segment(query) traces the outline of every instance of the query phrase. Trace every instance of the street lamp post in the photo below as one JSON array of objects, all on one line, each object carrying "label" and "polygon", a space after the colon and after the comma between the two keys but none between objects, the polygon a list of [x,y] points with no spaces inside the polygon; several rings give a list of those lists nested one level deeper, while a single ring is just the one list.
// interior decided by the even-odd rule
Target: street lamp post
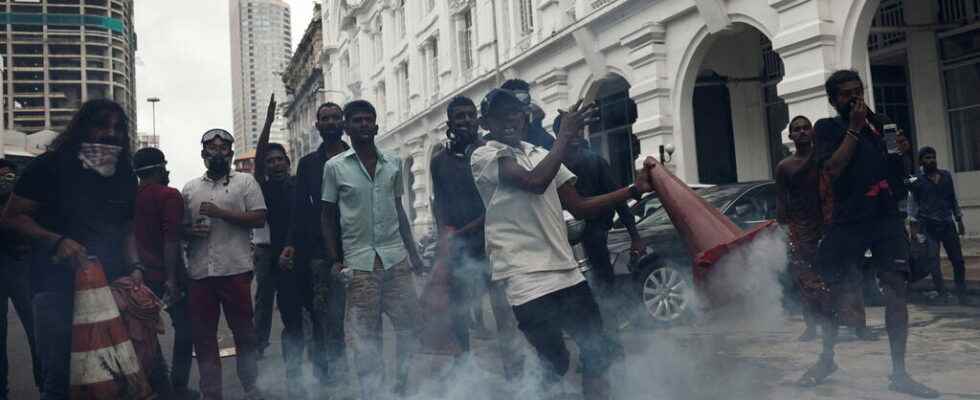
[{"label": "street lamp post", "polygon": [[156,103],[160,102],[160,98],[156,97],[150,97],[146,99],[152,106],[152,113],[153,135],[157,136],[156,128],[155,123],[155,107]]}]

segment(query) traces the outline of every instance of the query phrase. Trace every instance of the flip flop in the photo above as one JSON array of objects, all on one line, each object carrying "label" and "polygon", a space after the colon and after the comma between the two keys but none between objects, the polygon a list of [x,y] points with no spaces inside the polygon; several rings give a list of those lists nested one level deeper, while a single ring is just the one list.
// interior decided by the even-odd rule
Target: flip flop
[{"label": "flip flop", "polygon": [[826,360],[820,359],[816,364],[809,368],[803,376],[797,382],[799,386],[808,387],[813,387],[822,383],[839,368],[832,360]]}]

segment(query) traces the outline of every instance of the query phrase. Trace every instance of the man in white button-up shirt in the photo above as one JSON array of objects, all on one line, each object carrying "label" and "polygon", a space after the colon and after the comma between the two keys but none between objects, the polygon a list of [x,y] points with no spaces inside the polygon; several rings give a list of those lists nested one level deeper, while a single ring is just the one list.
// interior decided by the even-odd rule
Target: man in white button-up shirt
[{"label": "man in white button-up shirt", "polygon": [[185,228],[188,232],[187,267],[191,282],[189,286],[189,306],[194,346],[197,354],[201,392],[207,400],[222,399],[222,378],[217,339],[218,319],[222,309],[233,334],[238,358],[238,374],[249,400],[262,399],[255,387],[257,376],[257,338],[253,323],[253,309],[251,297],[251,283],[254,267],[250,249],[251,229],[264,227],[266,206],[259,184],[252,175],[230,171],[233,139],[232,134],[220,129],[211,129],[202,136],[202,156],[207,167],[207,174],[187,183],[182,192],[185,203]]},{"label": "man in white button-up shirt", "polygon": [[587,400],[609,398],[609,383],[605,372],[616,358],[622,357],[622,347],[615,339],[604,332],[598,307],[572,253],[562,214],[563,206],[578,218],[591,217],[651,190],[646,169],[639,174],[634,185],[601,196],[581,198],[574,186],[575,176],[562,165],[570,142],[576,138],[584,124],[596,121],[598,109],[593,104],[580,109],[578,104],[563,116],[560,132],[551,152],[527,143],[527,108],[511,91],[496,88],[486,96],[481,105],[481,124],[490,131],[487,144],[475,150],[471,159],[473,176],[486,208],[485,221],[486,248],[492,268],[492,280],[502,282],[520,328],[549,371],[544,384],[554,384],[568,371],[569,354],[563,341],[563,331],[571,336],[579,347],[583,377],[583,395]]}]

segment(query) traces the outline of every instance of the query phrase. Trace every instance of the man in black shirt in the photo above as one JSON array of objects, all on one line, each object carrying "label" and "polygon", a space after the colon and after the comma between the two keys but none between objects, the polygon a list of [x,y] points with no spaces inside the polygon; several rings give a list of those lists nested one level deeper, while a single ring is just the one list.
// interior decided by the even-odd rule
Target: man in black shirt
[{"label": "man in black shirt", "polygon": [[[26,335],[32,358],[35,384],[40,387],[40,370],[35,348],[33,330],[33,313],[31,305],[31,293],[29,281],[29,257],[30,247],[29,242],[5,231],[0,231],[0,327],[0,400],[7,400],[8,392],[8,362],[7,358],[8,308],[8,299],[12,303]],[[18,168],[14,163],[0,158],[0,212],[2,212],[12,192],[18,176]]]},{"label": "man in black shirt", "polygon": [[433,157],[430,167],[434,188],[434,207],[440,234],[450,236],[450,265],[452,269],[450,293],[453,310],[453,329],[465,353],[470,350],[469,324],[469,311],[480,302],[484,289],[489,289],[491,303],[500,336],[502,357],[505,361],[505,375],[509,378],[519,376],[522,371],[523,360],[517,347],[518,339],[516,324],[504,293],[499,286],[490,282],[490,272],[484,248],[484,206],[469,168],[471,151],[484,144],[478,133],[478,116],[476,107],[470,98],[459,96],[451,100],[447,110],[449,145]]},{"label": "man in black shirt", "polygon": [[293,192],[291,224],[281,258],[285,260],[291,260],[298,282],[293,289],[305,308],[313,310],[313,327],[314,341],[313,354],[314,374],[324,383],[337,381],[338,375],[346,371],[344,332],[345,288],[328,270],[334,261],[327,260],[320,223],[322,190],[323,167],[328,160],[350,148],[342,139],[343,131],[343,109],[337,104],[328,102],[320,105],[317,111],[315,125],[323,141],[317,150],[301,158],[298,164]]},{"label": "man in black shirt", "polygon": [[142,270],[132,229],[137,182],[130,160],[129,120],[121,106],[109,100],[99,99],[85,102],[64,131],[52,141],[48,151],[32,161],[18,182],[3,213],[2,222],[5,227],[32,241],[31,281],[35,322],[35,338],[42,371],[41,400],[69,399],[69,388],[75,267],[93,255],[100,260],[108,282],[129,275],[138,283],[142,282]]},{"label": "man in black shirt", "polygon": [[301,381],[304,343],[303,316],[304,300],[302,288],[308,286],[308,282],[302,274],[294,269],[290,258],[282,257],[292,219],[294,180],[290,175],[290,161],[284,147],[278,143],[269,143],[271,126],[275,118],[277,103],[272,94],[268,107],[265,122],[257,142],[254,175],[261,188],[267,208],[266,215],[267,225],[261,230],[254,230],[254,236],[265,236],[264,241],[255,245],[255,262],[257,287],[255,297],[255,324],[261,353],[268,346],[274,301],[278,299],[280,315],[283,325],[282,350],[286,368],[287,390],[290,398],[305,399],[306,394]]},{"label": "man in black shirt", "polygon": [[[576,175],[575,188],[582,197],[598,196],[618,190],[622,187],[612,180],[610,164],[591,148],[589,143],[582,135],[571,142],[568,157],[565,164],[572,173]],[[597,292],[601,297],[613,294],[614,273],[608,248],[608,233],[613,225],[614,210],[610,209],[595,217],[587,219],[582,238],[583,247],[593,270],[597,285]],[[615,207],[615,212],[618,213],[631,238],[631,256],[635,259],[645,253],[645,245],[636,228],[635,218],[625,202]],[[552,124],[557,132],[561,125],[561,116],[557,116]]]},{"label": "man in black shirt", "polygon": [[[909,203],[909,216],[912,222],[911,226],[912,236],[916,238],[920,232],[942,244],[945,249],[953,268],[958,301],[963,305],[968,305],[965,281],[965,266],[958,235],[965,235],[965,229],[951,174],[945,170],[938,169],[935,149],[931,147],[923,147],[919,152],[918,158],[923,172],[917,175],[910,186],[912,197]],[[947,300],[949,295],[944,285],[942,271],[938,268],[933,273],[933,279],[942,300]]]},{"label": "man in black shirt", "polygon": [[[821,119],[815,125],[816,147],[814,157],[818,165],[830,179],[833,201],[832,219],[819,246],[815,269],[833,290],[851,280],[862,279],[859,267],[866,249],[871,249],[886,302],[886,326],[889,337],[892,361],[891,390],[921,397],[932,398],[940,395],[934,390],[913,380],[906,371],[905,362],[908,327],[907,301],[908,297],[909,247],[897,201],[904,196],[904,167],[900,152],[887,149],[881,127],[869,123],[870,112],[864,101],[864,86],[856,71],[835,71],[825,84],[829,100],[838,113],[838,117]],[[837,336],[837,322],[829,319],[822,326],[824,345],[819,361],[805,373],[799,383],[809,386],[820,384],[837,369],[834,359],[834,347]]]}]

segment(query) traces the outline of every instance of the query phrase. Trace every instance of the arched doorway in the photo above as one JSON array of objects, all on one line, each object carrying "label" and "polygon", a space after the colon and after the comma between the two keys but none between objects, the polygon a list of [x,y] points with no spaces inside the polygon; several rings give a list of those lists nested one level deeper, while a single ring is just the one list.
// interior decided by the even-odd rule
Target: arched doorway
[{"label": "arched doorway", "polygon": [[698,162],[699,181],[703,183],[719,184],[737,182],[737,168],[735,156],[735,146],[730,93],[724,78],[712,70],[703,70],[698,76],[693,98],[693,105],[695,112],[695,139],[698,144],[696,151]]},{"label": "arched doorway", "polygon": [[736,23],[731,30],[709,35],[704,44],[707,48],[698,68],[691,101],[698,172],[698,179],[701,183],[720,184],[771,178],[776,165],[788,154],[782,144],[782,133],[789,121],[788,108],[776,91],[777,85],[784,75],[782,62],[778,54],[773,51],[771,43],[764,33],[746,23]]},{"label": "arched doorway", "polygon": [[614,179],[621,185],[629,184],[634,178],[634,162],[639,150],[634,148],[632,125],[637,120],[637,110],[636,103],[629,97],[630,83],[620,75],[611,74],[593,84],[598,86],[596,100],[600,108],[600,119],[589,126],[589,141],[593,149],[604,157],[610,164]]}]

